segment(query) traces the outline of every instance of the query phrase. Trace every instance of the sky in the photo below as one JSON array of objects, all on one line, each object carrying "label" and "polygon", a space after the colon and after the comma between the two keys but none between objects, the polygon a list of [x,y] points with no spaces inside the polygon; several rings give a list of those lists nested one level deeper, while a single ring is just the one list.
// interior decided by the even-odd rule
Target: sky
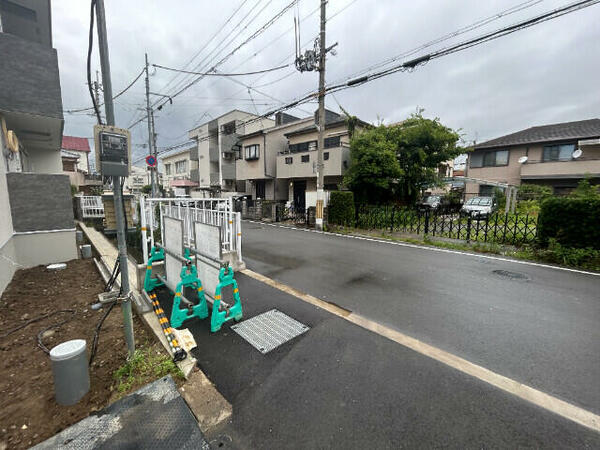
[{"label": "sky", "polygon": [[[402,72],[327,96],[326,107],[340,113],[340,107],[372,124],[398,122],[421,108],[425,117],[438,118],[443,124],[460,131],[465,143],[480,142],[532,126],[600,117],[600,95],[597,87],[600,71],[600,3],[481,45],[431,61],[409,73]],[[207,71],[279,13],[292,0],[180,0],[173,2],[153,0],[105,0],[113,95],[129,84],[142,70],[146,52],[150,63],[196,71]],[[330,0],[327,4],[327,46],[337,42],[336,55],[328,54],[326,69],[327,84],[346,80],[370,67],[486,19],[496,17],[480,27],[437,43],[398,62],[483,34],[567,4],[567,0],[505,0],[501,1],[459,0]],[[295,40],[294,17],[299,17],[301,51],[310,49],[319,31],[319,0],[298,0],[296,5],[216,68],[223,73],[251,72],[291,64],[282,70],[234,78],[242,85],[229,78],[204,77],[155,114],[159,149],[185,143],[188,130],[234,108],[262,114],[318,89],[318,72],[298,72],[293,65]],[[92,106],[85,78],[89,23],[89,2],[80,0],[56,0],[52,2],[53,44],[58,53],[63,105],[65,110]],[[145,115],[145,88],[143,76],[115,102],[116,126],[126,128]],[[195,77],[150,67],[150,92],[171,95]],[[95,118],[87,113],[65,114],[65,135],[91,137]],[[147,154],[148,128],[144,120],[131,128],[135,161]],[[315,101],[287,112],[300,117],[308,116],[318,107]],[[100,69],[97,51],[97,36],[94,32],[92,76]],[[499,13],[521,4],[522,10],[497,17]],[[162,97],[152,96],[153,104]]]}]

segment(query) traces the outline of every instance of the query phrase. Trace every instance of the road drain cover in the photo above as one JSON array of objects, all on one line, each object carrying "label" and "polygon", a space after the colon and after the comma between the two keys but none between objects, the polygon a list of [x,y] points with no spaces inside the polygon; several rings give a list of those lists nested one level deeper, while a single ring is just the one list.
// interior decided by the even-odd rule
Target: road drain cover
[{"label": "road drain cover", "polygon": [[273,309],[237,324],[231,326],[232,329],[254,347],[262,353],[265,354],[288,341],[304,333],[310,329],[308,326],[301,323],[281,312],[276,309]]},{"label": "road drain cover", "polygon": [[493,270],[492,272],[497,275],[503,278],[507,278],[513,280],[527,280],[531,279],[525,274],[504,270]]}]

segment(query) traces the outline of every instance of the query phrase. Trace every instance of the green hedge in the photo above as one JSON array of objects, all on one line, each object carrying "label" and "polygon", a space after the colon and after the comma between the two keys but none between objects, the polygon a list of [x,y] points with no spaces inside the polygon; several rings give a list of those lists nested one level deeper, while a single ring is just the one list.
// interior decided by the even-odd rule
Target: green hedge
[{"label": "green hedge", "polygon": [[538,221],[538,238],[541,244],[547,246],[551,238],[563,246],[578,248],[591,248],[600,249],[600,199],[565,198],[553,197],[545,200],[542,203]]},{"label": "green hedge", "polygon": [[328,222],[332,224],[344,225],[348,226],[354,224],[355,214],[354,197],[352,192],[348,191],[331,191],[328,204]]}]

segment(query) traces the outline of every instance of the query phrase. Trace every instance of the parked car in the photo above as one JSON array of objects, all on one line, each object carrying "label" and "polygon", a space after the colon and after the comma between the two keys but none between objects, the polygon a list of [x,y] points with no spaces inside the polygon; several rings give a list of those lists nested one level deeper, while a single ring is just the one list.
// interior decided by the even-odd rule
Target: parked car
[{"label": "parked car", "polygon": [[423,198],[417,205],[418,209],[422,211],[428,210],[433,211],[438,210],[442,205],[442,197],[439,195],[428,195]]},{"label": "parked car", "polygon": [[484,218],[489,216],[498,210],[498,206],[497,202],[494,197],[474,197],[467,200],[461,209],[461,214],[466,215],[470,215],[476,218]]}]

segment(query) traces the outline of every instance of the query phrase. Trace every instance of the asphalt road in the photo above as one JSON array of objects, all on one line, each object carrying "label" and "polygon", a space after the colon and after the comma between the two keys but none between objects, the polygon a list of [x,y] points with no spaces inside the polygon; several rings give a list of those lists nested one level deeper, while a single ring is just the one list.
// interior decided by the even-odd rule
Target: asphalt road
[{"label": "asphalt road", "polygon": [[322,299],[329,301],[506,376],[596,413],[600,410],[600,277],[535,266],[469,256],[280,228],[262,224],[244,222],[242,252],[248,268]]},{"label": "asphalt road", "polygon": [[[576,424],[378,335],[242,274],[236,274],[244,309],[244,320],[274,308],[309,326],[310,330],[264,355],[252,347],[231,329],[229,321],[218,333],[210,333],[210,320],[190,320],[183,325],[193,333],[198,345],[192,352],[202,370],[233,406],[233,416],[229,423],[207,435],[214,448],[244,449],[363,448],[371,449],[404,448],[600,448],[600,434]],[[163,291],[159,296],[166,313],[170,312],[173,297]]]}]

